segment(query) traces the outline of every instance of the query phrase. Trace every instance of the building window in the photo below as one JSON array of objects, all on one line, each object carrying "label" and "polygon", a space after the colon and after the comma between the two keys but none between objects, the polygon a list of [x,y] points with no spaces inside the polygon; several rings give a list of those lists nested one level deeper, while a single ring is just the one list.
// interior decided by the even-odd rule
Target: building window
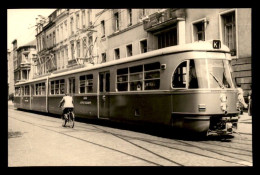
[{"label": "building window", "polygon": [[60,53],[58,51],[56,55],[57,55],[57,68],[60,69]]},{"label": "building window", "polygon": [[201,41],[199,40],[205,41],[205,28],[204,21],[200,21],[202,22],[198,22],[193,24],[193,33],[194,41]]},{"label": "building window", "polygon": [[59,26],[61,27],[61,36],[60,41],[64,40],[63,39],[63,25]]},{"label": "building window", "polygon": [[143,40],[141,41],[140,42],[140,49],[141,53],[143,53],[147,52],[147,40]]},{"label": "building window", "polygon": [[126,52],[127,55],[125,56],[129,57],[132,56],[132,44],[128,45],[126,47],[127,54]]},{"label": "building window", "polygon": [[72,43],[71,46],[71,58],[74,59],[75,59],[75,55],[74,57],[75,54],[74,51],[75,53],[74,48],[74,43]]},{"label": "building window", "polygon": [[119,29],[119,16],[118,12],[114,14],[115,30],[116,31],[120,30]]},{"label": "building window", "polygon": [[68,47],[66,45],[65,52],[65,67],[67,65],[68,61]]},{"label": "building window", "polygon": [[64,50],[62,50],[61,53],[62,67],[63,69],[65,65],[64,53]]},{"label": "building window", "polygon": [[52,39],[52,34],[50,34],[50,47],[54,46],[53,45],[53,40],[52,42],[53,37]]},{"label": "building window", "polygon": [[65,92],[65,81],[66,80],[63,79],[59,80],[51,81],[51,85],[50,92],[51,95],[62,94],[66,93]]},{"label": "building window", "polygon": [[102,37],[106,36],[105,35],[105,21],[103,21],[105,20],[101,21],[101,29]]},{"label": "building window", "polygon": [[172,28],[174,29],[171,29],[167,31],[161,32],[158,34],[157,33],[158,41],[158,49],[167,47],[177,45],[177,28]]},{"label": "building window", "polygon": [[57,44],[56,43],[55,34],[55,30],[53,33],[53,45]]},{"label": "building window", "polygon": [[119,48],[118,48],[114,50],[114,58],[116,59],[120,59],[120,52]]},{"label": "building window", "polygon": [[79,80],[80,78],[80,84],[79,88],[80,86],[79,92],[82,93],[88,93],[93,92],[93,74],[88,74],[90,75],[86,75],[80,76]]},{"label": "building window", "polygon": [[77,14],[76,17],[76,30],[80,29],[79,28],[79,14]]},{"label": "building window", "polygon": [[80,57],[80,41],[77,41],[77,57]]},{"label": "building window", "polygon": [[72,16],[70,23],[71,35],[75,34],[74,33],[74,28],[73,30],[74,21]]},{"label": "building window", "polygon": [[127,10],[128,14],[128,26],[131,26],[132,24],[132,9],[129,9]]},{"label": "building window", "polygon": [[101,63],[107,62],[106,61],[106,53],[102,53],[101,56],[102,56],[102,60]]},{"label": "building window", "polygon": [[57,29],[57,43],[59,43],[60,39],[59,33],[59,29]]},{"label": "building window", "polygon": [[86,41],[87,43],[86,38],[85,36],[82,40],[84,41],[82,41],[83,45],[83,57],[86,58],[87,56],[87,45]]},{"label": "building window", "polygon": [[223,27],[222,28],[222,35],[224,44],[228,46],[231,52],[231,56],[235,56],[237,55],[236,46],[236,28],[235,15],[235,11],[221,15]]},{"label": "building window", "polygon": [[90,8],[88,11],[88,25],[91,26],[92,24],[92,10]]},{"label": "building window", "polygon": [[46,39],[47,45],[47,49],[49,46],[49,39],[48,34]]},{"label": "building window", "polygon": [[65,35],[65,39],[67,36],[67,21],[65,21],[64,24],[64,30],[65,32],[64,31]]},{"label": "building window", "polygon": [[82,27],[85,28],[86,26],[85,27],[86,23],[85,19],[86,21],[85,10],[82,10]]},{"label": "building window", "polygon": [[88,56],[91,57],[92,56],[93,42],[93,37],[91,34],[88,38],[88,52],[89,52]]}]

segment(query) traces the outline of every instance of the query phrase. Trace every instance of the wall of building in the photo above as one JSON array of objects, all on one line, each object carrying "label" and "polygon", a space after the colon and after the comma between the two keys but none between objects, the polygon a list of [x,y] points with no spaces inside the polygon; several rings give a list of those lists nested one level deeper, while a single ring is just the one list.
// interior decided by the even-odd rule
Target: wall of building
[{"label": "wall of building", "polygon": [[8,63],[8,83],[9,87],[8,91],[8,95],[12,93],[14,93],[14,75],[13,60],[13,51],[9,51],[8,54],[7,58],[8,60],[7,59]]}]

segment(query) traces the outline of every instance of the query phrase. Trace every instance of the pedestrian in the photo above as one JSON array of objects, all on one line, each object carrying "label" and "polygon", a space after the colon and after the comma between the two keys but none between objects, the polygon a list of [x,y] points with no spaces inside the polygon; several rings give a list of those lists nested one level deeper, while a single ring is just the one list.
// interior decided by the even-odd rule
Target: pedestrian
[{"label": "pedestrian", "polygon": [[243,89],[242,89],[240,84],[237,84],[238,96],[240,114],[243,114],[243,109],[248,107],[248,106],[245,102],[243,95]]}]

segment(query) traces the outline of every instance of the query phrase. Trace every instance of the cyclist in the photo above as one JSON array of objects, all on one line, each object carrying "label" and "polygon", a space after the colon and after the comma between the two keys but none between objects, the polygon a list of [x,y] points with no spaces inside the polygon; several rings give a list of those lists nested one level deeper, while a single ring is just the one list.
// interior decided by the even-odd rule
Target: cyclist
[{"label": "cyclist", "polygon": [[72,96],[71,96],[67,93],[65,93],[65,95],[60,102],[59,107],[61,107],[62,105],[63,110],[62,117],[63,119],[64,115],[67,120],[67,115],[64,114],[67,114],[69,109],[71,109],[73,117],[74,119],[74,115],[73,110],[74,109],[73,100]]}]

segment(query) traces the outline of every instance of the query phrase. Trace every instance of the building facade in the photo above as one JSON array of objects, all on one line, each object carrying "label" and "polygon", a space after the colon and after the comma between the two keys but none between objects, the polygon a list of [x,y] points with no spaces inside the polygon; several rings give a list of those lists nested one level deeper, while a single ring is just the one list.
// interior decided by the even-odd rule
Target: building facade
[{"label": "building facade", "polygon": [[36,41],[34,40],[22,46],[18,47],[17,46],[17,40],[15,40],[12,42],[13,46],[13,52],[14,78],[14,82],[17,83],[17,82],[29,80],[33,78],[33,74],[31,70],[33,69],[32,63],[33,61],[33,57],[37,56],[36,55]]},{"label": "building facade", "polygon": [[[37,31],[41,31],[36,34],[38,53],[38,60],[45,55],[45,57],[51,57],[52,64],[47,61],[38,62],[37,65],[40,70],[42,76],[51,72],[64,71],[74,69],[91,64],[101,64],[112,60],[119,59],[166,47],[200,41],[218,39],[230,48],[232,57],[231,65],[233,70],[232,74],[235,83],[240,84],[244,90],[246,97],[251,86],[252,80],[251,62],[252,58],[251,49],[251,9],[246,8],[212,9],[196,9],[174,8],[166,9],[57,9],[42,23],[37,23]],[[47,41],[47,46],[51,51],[45,48],[45,41]]]},{"label": "building facade", "polygon": [[13,94],[14,92],[14,75],[13,60],[13,52],[12,50],[8,50],[7,53],[8,70],[8,95]]}]

